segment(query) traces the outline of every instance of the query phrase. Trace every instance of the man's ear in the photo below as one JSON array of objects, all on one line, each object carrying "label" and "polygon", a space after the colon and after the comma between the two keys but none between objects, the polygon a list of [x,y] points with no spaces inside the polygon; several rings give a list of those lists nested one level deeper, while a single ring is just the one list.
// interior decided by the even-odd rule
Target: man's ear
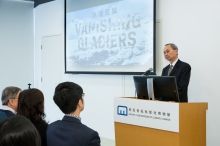
[{"label": "man's ear", "polygon": [[78,103],[78,106],[81,106],[79,107],[83,106],[83,102],[81,98]]},{"label": "man's ear", "polygon": [[176,55],[178,55],[178,50],[174,50],[176,51]]},{"label": "man's ear", "polygon": [[13,105],[14,104],[14,100],[13,99],[9,99],[8,101],[8,105]]}]

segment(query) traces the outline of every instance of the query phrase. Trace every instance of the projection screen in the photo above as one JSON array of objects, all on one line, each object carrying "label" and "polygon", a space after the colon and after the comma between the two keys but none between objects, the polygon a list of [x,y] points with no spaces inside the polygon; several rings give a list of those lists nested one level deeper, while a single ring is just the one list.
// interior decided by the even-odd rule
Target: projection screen
[{"label": "projection screen", "polygon": [[141,74],[151,67],[155,70],[155,0],[82,0],[66,0],[65,3],[65,73],[90,74],[132,74],[136,75]]}]

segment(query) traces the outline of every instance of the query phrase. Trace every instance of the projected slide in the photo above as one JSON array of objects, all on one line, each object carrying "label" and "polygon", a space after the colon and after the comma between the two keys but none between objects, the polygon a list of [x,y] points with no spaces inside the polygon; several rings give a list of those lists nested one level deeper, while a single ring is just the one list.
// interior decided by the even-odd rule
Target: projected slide
[{"label": "projected slide", "polygon": [[66,2],[66,61],[66,72],[117,72],[143,72],[149,68],[153,68],[154,64],[154,4],[153,0],[123,0],[121,1],[116,1],[103,4],[97,3],[88,5],[84,7],[80,5],[81,7],[77,9],[71,7],[70,3]]}]

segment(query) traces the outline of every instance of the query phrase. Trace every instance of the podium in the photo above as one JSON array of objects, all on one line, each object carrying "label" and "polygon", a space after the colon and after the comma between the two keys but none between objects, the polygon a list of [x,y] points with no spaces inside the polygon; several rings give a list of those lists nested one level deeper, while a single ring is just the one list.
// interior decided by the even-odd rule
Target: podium
[{"label": "podium", "polygon": [[114,103],[115,112],[114,110],[115,140],[116,146],[206,146],[206,111],[208,108],[208,103],[184,103],[170,102],[154,101],[144,100],[133,98],[124,97],[122,98],[115,98]]}]

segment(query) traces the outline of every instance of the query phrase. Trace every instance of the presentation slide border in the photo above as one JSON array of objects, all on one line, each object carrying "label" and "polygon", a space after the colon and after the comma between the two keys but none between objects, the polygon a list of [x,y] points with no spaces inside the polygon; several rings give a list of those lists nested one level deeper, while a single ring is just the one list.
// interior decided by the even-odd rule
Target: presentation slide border
[{"label": "presentation slide border", "polygon": [[[66,0],[64,0],[64,18],[64,56],[65,70],[65,74],[93,74],[114,75],[141,75],[149,68],[143,68],[143,70],[142,72],[124,71],[83,71],[85,70],[79,71],[67,71],[66,58]],[[153,5],[154,10],[153,19],[153,33],[154,31],[153,38],[153,73],[156,73],[156,0],[153,0],[154,6]]]}]

